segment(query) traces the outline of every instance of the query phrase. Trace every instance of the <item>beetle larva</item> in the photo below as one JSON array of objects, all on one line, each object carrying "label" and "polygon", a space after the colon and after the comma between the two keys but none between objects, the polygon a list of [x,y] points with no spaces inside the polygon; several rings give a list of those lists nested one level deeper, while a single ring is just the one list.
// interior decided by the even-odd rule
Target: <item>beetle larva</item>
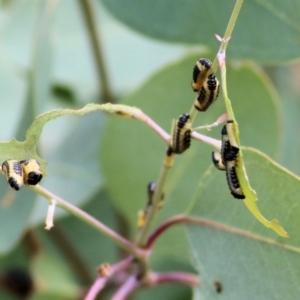
[{"label": "beetle larva", "polygon": [[24,183],[28,185],[35,185],[38,183],[39,183],[43,176],[40,165],[38,161],[34,159],[28,159],[20,161],[21,166],[23,170]]},{"label": "beetle larva", "polygon": [[193,69],[192,84],[192,88],[195,92],[199,92],[201,89],[208,72],[212,65],[212,64],[208,59],[202,58],[196,62],[196,64]]},{"label": "beetle larva", "polygon": [[226,163],[226,174],[228,185],[232,195],[236,198],[239,199],[245,199],[245,195],[244,195],[240,185],[236,171],[236,161],[229,161],[227,162]]},{"label": "beetle larva", "polygon": [[9,160],[4,161],[2,165],[2,171],[3,171],[10,186],[16,190],[19,190],[23,184],[23,173],[21,165],[19,161],[9,159]]},{"label": "beetle larva", "polygon": [[191,126],[189,114],[184,114],[175,122],[174,131],[173,129],[172,143],[171,148],[172,146],[173,153],[180,154],[182,153],[190,147],[191,137]]},{"label": "beetle larva", "polygon": [[222,136],[221,156],[224,165],[226,161],[231,161],[235,160],[239,151],[239,148],[235,140],[232,127],[233,125],[233,121],[228,119],[227,124],[225,124],[221,132]]},{"label": "beetle larva", "polygon": [[195,100],[194,105],[195,108],[199,111],[206,111],[213,102],[215,102],[218,96],[219,92],[219,87],[220,87],[218,79],[216,78],[214,74],[210,74],[204,82],[199,94]]}]

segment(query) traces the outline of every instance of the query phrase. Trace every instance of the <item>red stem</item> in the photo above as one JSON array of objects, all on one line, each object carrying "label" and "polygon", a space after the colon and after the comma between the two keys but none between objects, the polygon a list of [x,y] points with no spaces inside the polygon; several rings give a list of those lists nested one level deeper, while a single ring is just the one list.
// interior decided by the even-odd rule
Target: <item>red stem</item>
[{"label": "red stem", "polygon": [[177,215],[179,216],[175,216],[169,219],[164,222],[159,226],[150,234],[146,244],[146,249],[151,249],[153,246],[157,238],[166,230],[170,227],[177,224],[182,223],[198,223],[199,225],[199,219],[188,217],[184,215]]},{"label": "red stem", "polygon": [[180,272],[171,272],[167,273],[160,273],[162,274],[152,273],[151,275],[151,279],[154,285],[157,285],[167,283],[175,282],[189,285],[193,286],[197,286],[200,284],[200,280],[198,276],[190,273]]}]

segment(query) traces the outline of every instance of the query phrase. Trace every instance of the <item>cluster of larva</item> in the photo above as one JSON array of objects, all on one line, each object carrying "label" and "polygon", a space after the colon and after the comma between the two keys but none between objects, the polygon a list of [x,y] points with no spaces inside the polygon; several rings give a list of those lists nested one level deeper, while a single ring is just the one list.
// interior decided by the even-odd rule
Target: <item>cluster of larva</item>
[{"label": "cluster of larva", "polygon": [[206,111],[210,106],[214,102],[215,102],[218,96],[219,92],[220,85],[218,80],[213,73],[210,73],[210,71],[212,64],[208,59],[202,58],[195,64],[193,71],[192,86],[194,91],[198,93],[194,103],[194,107],[199,111]]},{"label": "cluster of larva", "polygon": [[10,159],[3,162],[2,166],[2,170],[6,177],[8,183],[14,190],[19,190],[23,184],[28,185],[35,185],[40,182],[43,176],[40,165],[38,161],[34,159],[27,159],[19,161]]},{"label": "cluster of larva", "polygon": [[[195,108],[199,111],[206,111],[211,104],[216,100],[219,92],[219,82],[213,73],[209,72],[211,68],[212,64],[208,59],[202,58],[197,62],[193,69],[192,80],[192,89],[198,93],[196,99],[194,103]],[[167,156],[171,156],[173,154],[180,154],[187,150],[190,146],[191,140],[191,123],[189,114],[185,113],[180,116],[175,122],[173,130],[172,137],[169,148],[167,152]]]},{"label": "cluster of larva", "polygon": [[244,195],[240,185],[236,170],[238,162],[238,158],[239,148],[237,143],[234,137],[233,129],[234,125],[234,120],[228,120],[226,124],[223,128],[221,133],[222,135],[222,140],[221,153],[214,151],[212,154],[212,158],[213,162],[217,169],[221,170],[226,171],[226,175],[229,188],[233,196],[238,199],[245,199],[245,195]]},{"label": "cluster of larva", "polygon": [[[226,171],[227,182],[232,195],[238,199],[245,199],[245,197],[240,186],[236,170],[238,160],[237,156],[239,151],[238,145],[235,140],[233,130],[234,124],[233,120],[228,120],[226,125],[222,128],[222,142],[221,153],[214,151],[212,154],[212,160],[217,169],[224,171]],[[192,80],[192,89],[198,93],[193,106],[199,111],[205,111],[209,108],[211,104],[215,102],[218,96],[220,85],[218,80],[212,72],[210,72],[212,64],[208,59],[202,58],[194,65]]]}]

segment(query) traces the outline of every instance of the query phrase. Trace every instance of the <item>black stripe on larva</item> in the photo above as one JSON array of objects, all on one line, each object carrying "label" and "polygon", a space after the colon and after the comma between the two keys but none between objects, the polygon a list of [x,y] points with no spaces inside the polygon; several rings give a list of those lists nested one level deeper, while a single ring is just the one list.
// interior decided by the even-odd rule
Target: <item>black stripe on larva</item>
[{"label": "black stripe on larva", "polygon": [[222,161],[220,152],[214,151],[212,153],[212,160],[214,165],[218,170],[225,171],[226,168]]},{"label": "black stripe on larva", "polygon": [[209,70],[211,68],[212,64],[208,59],[202,58],[197,61],[196,64],[193,69],[192,82],[192,88],[195,92],[199,92],[201,88]]},{"label": "black stripe on larva", "polygon": [[176,122],[174,128],[172,139],[172,147],[173,153],[180,154],[182,153],[190,147],[191,137],[191,127],[190,118],[188,114],[183,114]]},{"label": "black stripe on larva", "polygon": [[244,195],[240,186],[240,185],[236,171],[236,162],[234,161],[229,161],[231,162],[226,162],[226,174],[228,185],[232,195],[236,198],[239,199],[245,199],[245,195]]},{"label": "black stripe on larva", "polygon": [[206,111],[213,102],[215,102],[218,96],[219,92],[219,87],[220,87],[218,79],[216,78],[214,74],[210,74],[207,78],[203,84],[202,88],[200,90],[198,97],[195,99],[194,106],[198,111]]},{"label": "black stripe on larva", "polygon": [[19,190],[23,184],[23,173],[22,168],[19,161],[13,160],[7,160],[3,162],[2,166],[2,170],[4,173],[6,177],[7,181],[10,186],[16,190]]}]

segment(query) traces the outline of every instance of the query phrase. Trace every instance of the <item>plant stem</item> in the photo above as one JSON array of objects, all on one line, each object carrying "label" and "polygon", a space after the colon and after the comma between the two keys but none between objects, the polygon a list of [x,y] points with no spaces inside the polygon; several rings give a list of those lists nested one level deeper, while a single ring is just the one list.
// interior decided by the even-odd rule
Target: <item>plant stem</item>
[{"label": "plant stem", "polygon": [[190,273],[178,272],[171,272],[167,273],[160,273],[162,274],[152,273],[150,276],[153,284],[156,285],[167,283],[175,282],[177,283],[186,284],[192,286],[197,286],[200,284],[200,280],[198,276]]},{"label": "plant stem", "polygon": [[55,195],[50,192],[44,188],[38,185],[34,186],[30,186],[30,190],[31,189],[42,196],[49,200],[50,204],[55,200],[58,206],[69,212],[82,220],[93,227],[97,230],[105,235],[112,240],[118,245],[129,253],[138,258],[143,259],[147,255],[145,251],[137,247],[137,246],[121,236],[117,233],[93,217],[70,203]]},{"label": "plant stem", "polygon": [[[243,3],[243,0],[237,0],[236,2],[229,21],[227,27],[225,31],[224,37],[223,37],[225,41],[228,41],[226,43],[221,43],[220,47],[219,52],[223,52],[226,50],[228,43],[229,38],[231,37],[236,21]],[[192,124],[197,114],[197,110],[195,108],[193,104],[189,113],[191,122]],[[218,68],[217,57],[214,60],[211,68],[212,72],[216,72],[217,68]]]},{"label": "plant stem", "polygon": [[174,225],[182,223],[190,223],[199,224],[199,219],[190,217],[183,215],[178,215],[171,218],[170,218],[158,226],[149,236],[145,248],[150,250],[153,246],[156,241],[161,235],[163,233],[169,228]]},{"label": "plant stem", "polygon": [[149,207],[144,226],[143,226],[139,232],[136,240],[136,244],[141,247],[143,247],[145,242],[148,231],[150,227],[150,225],[153,220],[155,213],[157,210],[157,205],[158,205],[161,198],[162,190],[166,180],[168,173],[169,168],[166,168],[164,164],[163,164],[157,183],[156,187],[154,192],[152,205]]},{"label": "plant stem", "polygon": [[95,60],[98,77],[99,78],[98,82],[101,82],[102,92],[101,99],[100,103],[114,103],[114,101],[108,79],[107,73],[107,69],[105,65],[105,61],[103,56],[103,52],[101,46],[100,32],[97,26],[97,23],[95,9],[93,6],[92,0],[79,0],[82,10],[85,21],[86,22],[87,30],[89,36],[94,57]]},{"label": "plant stem", "polygon": [[141,281],[138,281],[136,277],[137,277],[136,274],[132,274],[127,280],[120,288],[112,298],[111,300],[125,300],[130,293],[139,287],[142,283]]},{"label": "plant stem", "polygon": [[[225,43],[221,43],[219,50],[219,52],[225,52],[228,44],[228,39],[232,36],[232,33],[236,23],[236,21],[240,12],[240,10],[243,4],[243,0],[237,0],[233,9],[231,16],[224,34],[223,38],[226,42]],[[212,69],[214,73],[216,71],[218,66],[217,57],[216,57],[212,65]]]},{"label": "plant stem", "polygon": [[214,147],[215,148],[220,150],[221,146],[221,141],[208,136],[203,135],[198,133],[194,131],[193,131],[191,135],[191,137],[195,139],[210,145]]},{"label": "plant stem", "polygon": [[131,255],[123,260],[111,266],[111,272],[109,277],[97,277],[97,278],[94,283],[91,287],[84,299],[85,300],[94,300],[99,292],[101,291],[106,284],[109,278],[117,272],[121,271],[125,269],[132,263],[133,259],[133,258]]}]

